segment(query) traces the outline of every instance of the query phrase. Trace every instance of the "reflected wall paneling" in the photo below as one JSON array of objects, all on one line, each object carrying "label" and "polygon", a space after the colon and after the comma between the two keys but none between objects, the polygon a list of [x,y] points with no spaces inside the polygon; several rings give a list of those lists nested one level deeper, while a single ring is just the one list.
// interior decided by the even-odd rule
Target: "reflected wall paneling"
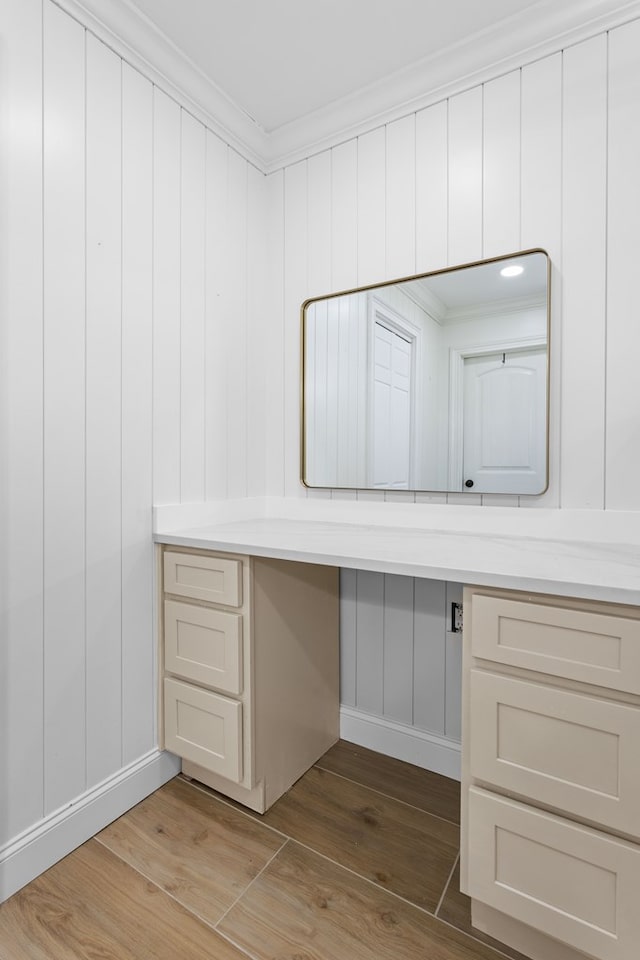
[{"label": "reflected wall paneling", "polygon": [[[3,452],[3,479],[0,496],[0,634],[0,766],[2,786],[0,790],[0,848],[43,815],[43,772],[44,703],[39,693],[43,687],[43,391],[42,160],[42,44],[41,3],[37,0],[10,0],[3,5],[3,19],[6,29],[0,66],[0,103],[9,138],[3,144],[4,181],[12,183],[10,192],[0,198],[3,222],[12,241],[2,249],[0,284],[5,292],[6,317],[16,317],[16,323],[2,322],[3,342],[0,352],[0,378],[5,396],[13,402],[0,404],[0,448]],[[16,729],[20,731],[19,744],[13,740]]]},{"label": "reflected wall paneling", "polygon": [[43,56],[44,108],[44,531],[44,731],[45,815],[86,789],[86,732],[85,479],[85,30],[51,3],[45,3]]},{"label": "reflected wall paneling", "polygon": [[85,361],[86,445],[85,489],[86,493],[86,741],[87,787],[93,786],[121,768],[122,711],[121,706],[121,511],[122,327],[121,316],[122,284],[121,136],[122,122],[121,59],[89,34],[86,38],[86,357]]}]

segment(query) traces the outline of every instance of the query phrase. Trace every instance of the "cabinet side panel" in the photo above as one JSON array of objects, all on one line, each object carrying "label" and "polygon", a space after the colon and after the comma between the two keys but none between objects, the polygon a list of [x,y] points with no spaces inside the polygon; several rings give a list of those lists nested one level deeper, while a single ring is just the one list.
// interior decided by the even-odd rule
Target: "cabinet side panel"
[{"label": "cabinet side panel", "polygon": [[338,570],[334,568],[275,560],[253,559],[253,605],[256,755],[256,780],[266,774],[267,807],[275,800],[337,740],[339,735],[339,649],[338,639],[339,617]]}]

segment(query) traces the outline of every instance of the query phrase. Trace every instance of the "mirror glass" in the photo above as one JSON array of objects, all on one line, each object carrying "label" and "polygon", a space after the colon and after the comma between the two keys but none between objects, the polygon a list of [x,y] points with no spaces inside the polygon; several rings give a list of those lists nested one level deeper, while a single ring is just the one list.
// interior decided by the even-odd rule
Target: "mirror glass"
[{"label": "mirror glass", "polygon": [[548,484],[549,257],[543,250],[535,250],[306,301],[302,310],[303,366],[302,481],[311,487],[525,494],[541,494]]}]

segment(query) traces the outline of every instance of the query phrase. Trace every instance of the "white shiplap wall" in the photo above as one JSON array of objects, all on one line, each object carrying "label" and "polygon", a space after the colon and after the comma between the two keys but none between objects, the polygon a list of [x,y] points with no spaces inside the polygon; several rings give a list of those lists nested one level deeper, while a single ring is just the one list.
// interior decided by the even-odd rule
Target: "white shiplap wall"
[{"label": "white shiplap wall", "polygon": [[[374,130],[270,176],[271,188],[284,194],[279,227],[284,239],[284,320],[273,328],[284,362],[285,396],[269,396],[269,426],[280,443],[284,433],[285,475],[271,474],[267,492],[280,495],[375,499],[414,499],[413,494],[369,492],[305,491],[298,481],[299,432],[297,403],[299,303],[309,297],[535,246],[546,248],[553,264],[552,293],[550,484],[547,494],[534,498],[448,495],[448,501],[513,506],[636,510],[639,504],[636,479],[640,465],[640,382],[635,372],[640,338],[635,291],[635,266],[640,254],[640,180],[640,114],[637,109],[640,93],[640,22],[635,20]],[[383,587],[343,573],[343,706],[407,725],[443,732],[411,695],[411,682],[428,685],[441,668],[442,650],[427,657],[413,639],[413,661],[406,628],[398,631],[398,657],[388,655],[381,624],[419,617],[412,583],[394,587],[393,615]],[[371,623],[372,638],[363,653],[363,624]],[[452,673],[447,686],[450,701],[456,695],[458,681]],[[392,702],[380,690],[403,692]],[[444,500],[444,496],[418,495],[414,498]]]},{"label": "white shiplap wall", "polygon": [[81,805],[155,749],[152,504],[262,493],[267,469],[263,401],[265,332],[257,329],[248,336],[248,315],[263,299],[268,194],[266,177],[50,0],[6,0],[2,12],[2,261],[1,415],[0,560],[0,897],[18,883],[7,858],[72,805]]}]

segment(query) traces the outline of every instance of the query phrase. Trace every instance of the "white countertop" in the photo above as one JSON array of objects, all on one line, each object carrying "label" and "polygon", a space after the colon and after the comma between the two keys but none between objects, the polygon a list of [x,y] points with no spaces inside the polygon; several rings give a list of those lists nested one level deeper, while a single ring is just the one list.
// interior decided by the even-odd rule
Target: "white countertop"
[{"label": "white countertop", "polygon": [[[640,543],[637,538],[637,517],[612,516],[609,523],[594,515],[591,532],[582,517],[548,518],[549,511],[499,509],[479,515],[467,506],[447,513],[440,507],[434,511],[412,510],[358,510],[356,504],[302,504],[289,508],[280,501],[237,501],[222,505],[157,508],[155,542],[428,578],[640,605]],[[436,529],[449,517],[451,529]],[[554,525],[564,536],[553,538]],[[180,516],[188,524],[180,528]],[[476,529],[459,529],[465,524]]]}]

